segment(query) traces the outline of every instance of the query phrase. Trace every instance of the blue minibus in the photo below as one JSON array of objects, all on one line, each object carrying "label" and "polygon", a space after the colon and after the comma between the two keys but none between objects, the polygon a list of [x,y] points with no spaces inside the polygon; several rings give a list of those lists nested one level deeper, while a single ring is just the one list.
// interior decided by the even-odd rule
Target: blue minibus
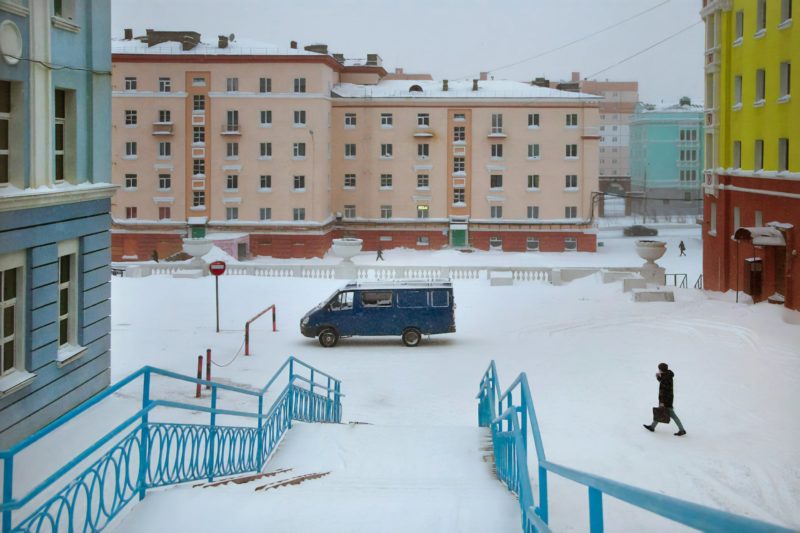
[{"label": "blue minibus", "polygon": [[317,337],[322,347],[334,347],[341,337],[362,336],[379,336],[400,335],[404,344],[411,347],[419,345],[423,335],[455,332],[455,303],[453,298],[452,283],[448,280],[423,281],[419,280],[398,280],[383,282],[352,282],[339,289],[329,298],[308,312],[300,322],[301,333],[307,337]]}]

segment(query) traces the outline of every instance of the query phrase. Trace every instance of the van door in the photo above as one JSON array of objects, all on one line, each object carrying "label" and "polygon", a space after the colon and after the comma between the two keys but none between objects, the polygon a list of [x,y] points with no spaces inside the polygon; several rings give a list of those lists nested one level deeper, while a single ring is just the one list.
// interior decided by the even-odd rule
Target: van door
[{"label": "van door", "polygon": [[395,310],[393,301],[394,293],[391,289],[381,289],[379,290],[362,290],[356,296],[358,301],[354,304],[356,308],[355,329],[357,335],[387,335],[396,334],[399,327],[396,323],[394,314]]},{"label": "van door", "polygon": [[354,291],[342,291],[332,298],[328,304],[330,322],[337,330],[340,336],[350,336],[356,334],[356,319],[354,307]]}]

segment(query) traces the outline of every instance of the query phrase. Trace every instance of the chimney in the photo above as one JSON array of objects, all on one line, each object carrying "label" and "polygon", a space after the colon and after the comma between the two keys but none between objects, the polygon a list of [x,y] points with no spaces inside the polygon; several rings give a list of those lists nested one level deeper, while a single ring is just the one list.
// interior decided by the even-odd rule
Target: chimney
[{"label": "chimney", "polygon": [[229,39],[228,37],[223,35],[219,35],[218,38],[218,46],[221,50],[228,47]]},{"label": "chimney", "polygon": [[448,90],[448,80],[446,79],[444,79],[442,83],[442,91],[447,92]]},{"label": "chimney", "polygon": [[340,53],[334,53],[333,56],[334,60],[341,64],[344,64],[345,60],[344,54]]},{"label": "chimney", "polygon": [[124,39],[127,40],[132,40],[133,38],[133,31],[131,28],[128,28],[124,29]]},{"label": "chimney", "polygon": [[549,88],[549,82],[550,81],[545,78],[541,77],[538,77],[530,83],[532,84],[530,85],[542,87]]},{"label": "chimney", "polygon": [[574,82],[579,82],[580,80],[580,72],[572,72],[571,75],[571,81]]},{"label": "chimney", "polygon": [[378,54],[374,53],[369,53],[367,54],[367,58],[366,65],[369,66],[382,66],[382,60]]},{"label": "chimney", "polygon": [[480,76],[479,77],[481,81],[487,81],[488,77],[488,72],[480,72]]},{"label": "chimney", "polygon": [[297,41],[290,41],[290,48],[293,49],[297,49],[298,45]]},{"label": "chimney", "polygon": [[478,91],[478,84],[479,80],[477,79],[473,79],[472,90],[473,91]]},{"label": "chimney", "polygon": [[328,48],[326,44],[312,44],[304,47],[305,51],[327,55],[328,53]]},{"label": "chimney", "polygon": [[404,71],[403,72],[403,68],[395,68],[395,74],[398,75],[403,75]]}]

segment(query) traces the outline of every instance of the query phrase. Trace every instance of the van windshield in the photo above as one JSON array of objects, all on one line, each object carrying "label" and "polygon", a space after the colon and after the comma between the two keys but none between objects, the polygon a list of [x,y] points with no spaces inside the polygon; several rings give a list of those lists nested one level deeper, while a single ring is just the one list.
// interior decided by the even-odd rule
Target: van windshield
[{"label": "van windshield", "polygon": [[330,300],[328,304],[331,310],[336,311],[344,310],[348,310],[353,308],[353,299],[354,293],[351,291],[347,291],[345,292],[340,292],[334,295]]}]

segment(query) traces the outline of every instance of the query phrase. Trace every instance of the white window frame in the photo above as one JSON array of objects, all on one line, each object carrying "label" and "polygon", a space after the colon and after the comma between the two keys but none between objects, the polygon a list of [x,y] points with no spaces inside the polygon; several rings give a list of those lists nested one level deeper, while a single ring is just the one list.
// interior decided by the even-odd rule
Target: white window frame
[{"label": "white window frame", "polygon": [[239,214],[239,208],[237,207],[232,207],[228,206],[227,208],[226,206],[226,221],[233,221],[238,220]]},{"label": "white window frame", "polygon": [[502,251],[503,245],[502,237],[498,236],[491,236],[489,239],[489,249],[496,251]]},{"label": "white window frame", "polygon": [[293,93],[306,93],[306,78],[302,77],[300,78],[294,78],[293,83]]},{"label": "white window frame", "polygon": [[540,250],[540,240],[536,237],[527,237],[526,242],[526,251],[531,252],[536,252]]},{"label": "white window frame", "polygon": [[540,174],[531,174],[527,176],[527,189],[535,191],[540,189]]},{"label": "white window frame", "polygon": [[171,190],[172,177],[170,173],[159,173],[158,176],[158,191],[167,191]]},{"label": "white window frame", "polygon": [[239,174],[225,174],[225,191],[229,192],[239,191]]},{"label": "white window frame", "polygon": [[733,143],[732,156],[733,154],[733,167],[737,169],[741,169],[742,160],[741,141],[736,139]]},{"label": "white window frame", "polygon": [[491,134],[503,134],[503,113],[493,113],[491,116]]},{"label": "white window frame", "polygon": [[344,128],[349,129],[356,128],[357,124],[357,113],[344,113]]},{"label": "white window frame", "polygon": [[348,205],[344,205],[343,211],[343,217],[346,219],[352,219],[356,218],[356,205],[350,204],[346,204]]},{"label": "white window frame", "polygon": [[234,160],[239,159],[239,145],[238,141],[232,141],[230,142],[226,142],[226,152],[225,159],[230,160]]},{"label": "white window frame", "polygon": [[417,127],[422,128],[426,128],[430,127],[430,117],[429,113],[417,113]]},{"label": "white window frame", "polygon": [[302,142],[293,143],[292,152],[292,158],[295,160],[304,160],[306,157],[306,143]]},{"label": "white window frame", "polygon": [[258,159],[263,160],[268,160],[272,158],[272,142],[259,142],[259,155]]},{"label": "white window frame", "polygon": [[293,127],[299,128],[303,128],[307,126],[306,119],[306,110],[293,110]]},{"label": "white window frame", "polygon": [[131,128],[138,126],[138,114],[137,110],[125,109],[125,126]]},{"label": "white window frame", "polygon": [[293,191],[298,192],[302,192],[306,190],[306,184],[305,175],[293,175]]},{"label": "white window frame", "polygon": [[260,110],[259,117],[260,122],[259,123],[260,127],[265,128],[272,128],[272,110]]},{"label": "white window frame", "polygon": [[788,101],[791,95],[791,62],[788,61],[780,62],[779,99],[781,103]]},{"label": "white window frame", "polygon": [[533,144],[528,144],[528,160],[540,160],[541,158],[540,149],[540,145],[537,143]]},{"label": "white window frame", "polygon": [[429,205],[425,204],[418,204],[416,207],[417,219],[429,219],[429,213],[430,209]]},{"label": "white window frame", "polygon": [[226,92],[239,92],[239,77],[227,77],[226,80]]},{"label": "white window frame", "polygon": [[302,221],[306,220],[306,214],[305,209],[304,207],[301,207],[297,208],[293,208],[293,221]]},{"label": "white window frame", "polygon": [[566,144],[565,147],[565,159],[570,160],[574,160],[579,158],[578,153],[578,144]]},{"label": "white window frame", "polygon": [[344,175],[343,182],[343,189],[355,189],[357,184],[357,175],[354,173],[348,173]]},{"label": "white window frame", "polygon": [[578,218],[577,207],[578,206],[565,206],[565,219],[574,219]]},{"label": "white window frame", "polygon": [[380,128],[393,128],[393,113],[380,113]]},{"label": "white window frame", "polygon": [[538,205],[529,205],[531,206],[527,206],[527,217],[530,221],[531,220],[539,219],[540,210]]},{"label": "white window frame", "polygon": [[778,138],[778,154],[777,169],[779,172],[783,172],[788,171],[790,148],[790,142],[789,138]]},{"label": "white window frame", "polygon": [[[58,351],[57,359],[61,361],[71,356],[75,349],[79,347],[78,340],[78,302],[79,286],[81,282],[80,275],[78,271],[78,262],[79,248],[78,239],[71,239],[57,243],[58,254],[57,283],[57,296],[56,307],[57,311]],[[66,282],[62,281],[61,268],[63,257],[67,257],[70,269],[70,277]],[[67,305],[66,313],[62,313],[62,298],[66,289]],[[62,339],[61,324],[66,319],[66,339]]]},{"label": "white window frame", "polygon": [[417,145],[417,158],[421,160],[425,160],[429,159],[430,155],[430,145],[427,143],[421,143]]},{"label": "white window frame", "polygon": [[259,191],[272,191],[272,174],[267,174],[265,175],[259,175]]},{"label": "white window frame", "polygon": [[124,189],[130,191],[136,190],[138,186],[138,175],[134,173],[129,173],[124,175]]},{"label": "white window frame", "polygon": [[381,159],[393,159],[393,145],[390,143],[381,143],[381,153],[380,155]]},{"label": "white window frame", "polygon": [[355,159],[357,156],[357,150],[356,143],[346,143],[344,146],[344,155],[345,159]]},{"label": "white window frame", "polygon": [[490,218],[493,219],[502,219],[503,217],[503,206],[501,205],[494,205],[490,206]]},{"label": "white window frame", "polygon": [[158,83],[159,87],[159,92],[163,93],[167,93],[171,92],[171,78],[167,77],[159,77]]},{"label": "white window frame", "polygon": [[538,129],[540,126],[540,113],[528,113],[528,129]]},{"label": "white window frame", "polygon": [[171,142],[167,141],[159,141],[158,146],[159,153],[158,154],[158,159],[171,159],[172,156],[171,151]]},{"label": "white window frame", "polygon": [[754,142],[754,170],[759,171],[764,169],[764,143],[763,139],[756,139]]},{"label": "white window frame", "polygon": [[416,188],[419,190],[430,190],[430,174],[417,174],[417,183]]},{"label": "white window frame", "polygon": [[499,160],[503,158],[503,144],[497,143],[491,144],[491,148],[490,155],[491,159],[495,160]]},{"label": "white window frame", "polygon": [[136,91],[137,89],[138,81],[136,77],[124,77],[124,91],[129,92]]},{"label": "white window frame", "polygon": [[259,210],[259,220],[264,221],[272,220],[272,208],[270,207],[260,207]]},{"label": "white window frame", "polygon": [[[4,347],[6,342],[14,341],[12,365],[7,369],[0,366],[0,393],[4,393],[20,384],[20,378],[31,377],[35,376],[25,371],[25,320],[26,288],[25,284],[26,278],[26,251],[18,251],[0,255],[0,272],[15,270],[15,279],[16,291],[14,297],[4,302],[0,297],[0,317],[4,316],[6,308],[14,307],[14,333],[5,337],[5,332],[0,332],[0,346]],[[0,286],[0,292],[5,288]]]},{"label": "white window frame", "polygon": [[742,85],[743,79],[741,75],[735,75],[734,78],[734,109],[738,109],[742,107]]},{"label": "white window frame", "polygon": [[263,77],[259,77],[259,93],[265,94],[266,93],[272,93],[271,78]]},{"label": "white window frame", "polygon": [[577,251],[577,238],[575,237],[565,237],[564,240],[564,251]]},{"label": "white window frame", "polygon": [[503,174],[490,174],[490,190],[494,191],[503,190]]},{"label": "white window frame", "polygon": [[128,159],[132,160],[137,158],[138,146],[136,141],[126,141],[125,146],[125,152],[124,159]]},{"label": "white window frame", "polygon": [[763,105],[765,100],[766,82],[766,69],[757,69],[755,79],[755,98],[754,105]]},{"label": "white window frame", "polygon": [[381,205],[380,208],[380,218],[383,219],[391,219],[393,214],[392,205]]},{"label": "white window frame", "polygon": [[380,176],[380,190],[391,190],[393,187],[393,175],[390,173],[382,173]]},{"label": "white window frame", "polygon": [[574,174],[565,175],[565,190],[578,190],[578,176]]},{"label": "white window frame", "polygon": [[578,114],[576,113],[569,113],[567,114],[566,115],[566,122],[565,127],[570,128],[577,128],[578,126]]},{"label": "white window frame", "polygon": [[169,206],[159,206],[158,210],[158,214],[159,220],[171,220],[171,207]]}]

